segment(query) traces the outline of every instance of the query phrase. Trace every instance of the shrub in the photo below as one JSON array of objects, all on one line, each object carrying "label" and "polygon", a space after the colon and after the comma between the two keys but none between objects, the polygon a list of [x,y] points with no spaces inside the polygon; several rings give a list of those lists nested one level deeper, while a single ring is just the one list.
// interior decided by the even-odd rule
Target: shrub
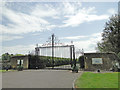
[{"label": "shrub", "polygon": [[17,70],[20,71],[24,70],[23,69],[23,66],[17,66]]},{"label": "shrub", "polygon": [[73,64],[72,71],[73,72],[74,72],[78,73],[79,67],[78,66],[74,66]]},{"label": "shrub", "polygon": [[[30,61],[29,68],[32,69],[36,69],[37,66],[39,68],[52,67],[53,65],[52,57],[48,56],[35,56],[37,55],[33,56],[29,55],[29,63]],[[54,57],[54,66],[66,65],[70,64],[70,59],[68,58],[64,58]]]},{"label": "shrub", "polygon": [[79,59],[80,68],[84,68],[84,56],[80,56]]}]

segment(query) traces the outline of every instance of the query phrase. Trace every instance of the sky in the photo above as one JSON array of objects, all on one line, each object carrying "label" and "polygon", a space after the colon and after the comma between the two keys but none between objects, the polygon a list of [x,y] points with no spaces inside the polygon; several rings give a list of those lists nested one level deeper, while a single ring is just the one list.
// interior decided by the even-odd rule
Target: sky
[{"label": "sky", "polygon": [[105,22],[107,22],[111,16],[117,13],[118,9],[118,3],[116,2],[1,2],[0,5],[1,9],[0,10],[0,15],[2,15],[2,17],[0,17],[0,29],[1,27],[0,34],[0,46],[2,49],[2,53],[1,51],[0,55],[7,52],[11,54],[28,54],[28,51],[33,52],[36,45],[37,44],[40,46],[47,43],[48,38],[54,33],[57,39],[64,45],[70,45],[72,40],[75,46],[75,50],[78,51],[78,50],[83,48],[85,53],[86,52],[96,52],[97,42],[100,42],[102,37],[101,36],[102,33],[105,26]]}]

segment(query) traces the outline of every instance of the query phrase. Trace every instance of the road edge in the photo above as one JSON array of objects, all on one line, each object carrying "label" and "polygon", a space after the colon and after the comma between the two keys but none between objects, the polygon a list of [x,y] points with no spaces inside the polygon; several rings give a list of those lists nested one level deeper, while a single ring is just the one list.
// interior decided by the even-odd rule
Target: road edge
[{"label": "road edge", "polygon": [[72,90],[76,90],[75,86],[75,82],[83,73],[83,71],[79,71],[78,73],[80,73],[74,80],[72,86]]}]

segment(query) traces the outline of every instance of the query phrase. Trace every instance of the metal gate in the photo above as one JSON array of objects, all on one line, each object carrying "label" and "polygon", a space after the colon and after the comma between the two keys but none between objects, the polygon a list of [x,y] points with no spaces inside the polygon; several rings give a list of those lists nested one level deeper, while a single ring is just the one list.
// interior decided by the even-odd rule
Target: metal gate
[{"label": "metal gate", "polygon": [[35,49],[35,54],[41,57],[41,58],[44,57],[45,57],[47,61],[46,64],[46,68],[49,69],[67,69],[68,70],[69,68],[69,71],[74,64],[76,66],[75,51],[74,45],[63,45],[61,46],[53,46],[55,47],[51,46],[44,46],[38,47],[38,45]]},{"label": "metal gate", "polygon": [[40,46],[40,48],[37,44],[37,47],[35,49],[35,55],[40,56],[41,60],[42,60],[43,57],[46,63],[44,64],[46,64],[46,68],[59,69],[71,69],[71,68],[73,65],[76,66],[75,53],[75,49],[74,45],[57,45],[55,44],[59,43],[59,39],[58,41],[56,37],[53,33],[52,35],[47,42],[48,42],[47,46]]}]

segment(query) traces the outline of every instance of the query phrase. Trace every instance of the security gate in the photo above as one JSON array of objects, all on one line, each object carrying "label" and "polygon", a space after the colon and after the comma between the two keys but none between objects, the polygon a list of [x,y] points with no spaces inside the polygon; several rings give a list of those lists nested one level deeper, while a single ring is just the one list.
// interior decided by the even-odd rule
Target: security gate
[{"label": "security gate", "polygon": [[51,46],[44,46],[38,47],[38,45],[35,49],[35,54],[41,57],[42,59],[42,57],[46,58],[46,68],[49,69],[71,69],[71,68],[74,64],[76,66],[75,54],[75,50],[74,45],[64,45],[60,46],[53,46],[55,47]]}]

